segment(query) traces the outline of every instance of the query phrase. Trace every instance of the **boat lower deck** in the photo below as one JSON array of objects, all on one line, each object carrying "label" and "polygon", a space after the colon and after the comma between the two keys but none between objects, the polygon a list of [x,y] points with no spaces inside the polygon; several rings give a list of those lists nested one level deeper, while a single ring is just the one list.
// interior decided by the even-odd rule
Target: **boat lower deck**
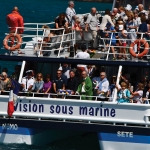
[{"label": "boat lower deck", "polygon": [[[130,146],[129,149],[133,149],[133,148],[137,147],[137,149],[142,148],[146,149],[145,148],[150,146],[149,144],[150,136],[149,132],[150,128],[141,127],[132,125],[133,126],[124,126],[123,124],[113,125],[106,123],[89,123],[81,121],[75,122],[70,120],[64,122],[63,120],[55,120],[43,119],[39,120],[32,118],[15,118],[17,119],[9,118],[0,118],[0,142],[11,143],[23,143],[37,145],[41,145],[46,144],[63,139],[76,138],[76,137],[85,138],[90,135],[96,140],[100,143],[101,150],[106,150],[111,148],[113,150],[119,150],[120,146],[125,150],[127,144],[128,145]],[[95,144],[97,144],[96,142],[95,140]],[[139,144],[139,148],[138,147]]]}]

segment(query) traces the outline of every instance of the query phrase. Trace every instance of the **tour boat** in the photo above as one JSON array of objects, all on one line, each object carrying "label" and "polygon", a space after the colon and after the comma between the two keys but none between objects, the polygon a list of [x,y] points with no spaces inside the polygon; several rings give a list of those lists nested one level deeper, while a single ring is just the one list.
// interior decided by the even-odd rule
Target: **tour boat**
[{"label": "tour boat", "polygon": [[[86,100],[82,100],[80,95],[75,95],[74,99],[69,95],[63,94],[63,98],[52,98],[52,96],[58,94],[49,93],[45,98],[41,92],[40,94],[34,93],[24,93],[20,92],[15,107],[15,111],[10,119],[7,114],[7,108],[9,96],[9,91],[1,92],[0,99],[0,143],[23,143],[31,145],[44,145],[52,142],[58,140],[73,136],[93,132],[97,138],[101,150],[142,150],[140,149],[149,150],[150,148],[150,104],[120,103],[116,102],[117,93],[116,91],[112,101],[97,101],[97,97],[95,96],[92,101]],[[22,35],[22,41],[21,48],[22,54],[19,54],[18,51],[13,51],[7,50],[4,54],[0,54],[0,60],[22,62],[20,74],[18,83],[21,83],[26,62],[27,63],[37,72],[43,72],[43,74],[51,73],[54,76],[61,63],[76,64],[78,63],[83,64],[91,64],[99,66],[105,66],[105,70],[108,78],[117,73],[117,82],[119,82],[120,72],[129,72],[138,76],[145,74],[150,75],[150,69],[149,54],[145,55],[146,59],[142,60],[137,58],[125,60],[118,60],[112,61],[112,53],[110,53],[110,45],[108,48],[104,45],[107,51],[102,52],[98,50],[94,50],[94,56],[89,59],[76,59],[72,56],[75,52],[71,50],[75,43],[86,43],[87,48],[91,46],[89,44],[92,39],[91,32],[83,32],[84,40],[82,40],[79,32],[73,31],[69,33],[65,33],[64,29],[62,29],[62,35],[53,36],[50,43],[46,47],[43,41],[46,30],[41,27],[46,24],[53,27],[55,23],[25,23],[24,32]],[[50,53],[43,55],[44,51]],[[114,0],[113,6],[115,6],[116,1]],[[59,30],[51,28],[48,30]],[[67,51],[69,47],[71,51]],[[128,57],[132,58],[128,53]],[[79,15],[80,18],[83,15]]]}]

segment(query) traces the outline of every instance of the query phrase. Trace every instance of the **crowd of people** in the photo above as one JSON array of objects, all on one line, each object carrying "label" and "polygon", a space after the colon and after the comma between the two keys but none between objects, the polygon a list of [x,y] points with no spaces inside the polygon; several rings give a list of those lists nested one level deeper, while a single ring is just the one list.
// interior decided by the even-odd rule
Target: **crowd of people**
[{"label": "crowd of people", "polygon": [[[91,32],[93,39],[92,45],[92,49],[97,49],[99,45],[101,46],[101,50],[103,51],[107,50],[104,48],[111,45],[111,50],[113,54],[113,59],[115,60],[116,58],[121,59],[127,59],[126,53],[128,52],[126,48],[127,44],[130,45],[130,43],[134,41],[139,38],[147,40],[150,40],[150,5],[148,10],[145,10],[143,5],[139,4],[134,10],[130,4],[129,4],[125,7],[121,6],[118,8],[114,8],[111,12],[109,9],[105,10],[105,15],[97,14],[97,10],[95,7],[91,8],[91,12],[87,14],[83,15],[83,17],[82,18],[78,16],[74,8],[74,2],[69,0],[68,4],[68,8],[67,6],[66,12],[59,14],[55,19],[55,24],[54,28],[59,30],[53,31],[55,30],[50,30],[50,27],[46,25],[42,27],[45,29],[45,37],[43,40],[43,44],[45,41],[45,45],[43,45],[43,50],[45,49],[47,41],[48,42],[52,43],[51,38],[52,37],[56,35],[61,35],[63,32],[62,28],[65,29],[65,33],[68,33],[72,31],[70,30],[75,30],[80,33],[81,36],[84,41],[83,35],[83,31],[86,32]],[[18,34],[23,34],[23,18],[19,13],[19,9],[15,6],[11,14],[7,15],[7,23],[9,27],[11,33],[15,32],[16,27],[22,27],[18,30]],[[122,46],[118,49],[118,53],[117,57],[114,50],[114,46]],[[135,45],[134,48],[135,53],[137,53],[137,45]],[[76,50],[76,46],[75,44],[75,48]],[[105,44],[106,46],[103,45]]]},{"label": "crowd of people", "polygon": [[[81,100],[89,100],[112,101],[114,96],[115,90],[117,88],[117,101],[121,103],[127,103],[131,102],[136,103],[143,103],[147,102],[147,99],[150,99],[150,81],[147,80],[147,77],[142,76],[142,78],[137,82],[133,84],[129,74],[121,75],[120,81],[118,85],[116,85],[117,76],[112,76],[112,79],[109,81],[106,74],[105,69],[98,69],[92,65],[78,64],[74,69],[68,64],[64,64],[56,71],[56,77],[52,80],[50,74],[47,74],[44,78],[42,73],[37,73],[36,76],[34,70],[26,70],[26,75],[22,78],[20,91],[27,93],[30,92],[40,93],[44,93],[44,95],[48,95],[50,93],[54,93],[53,97],[59,96],[59,98],[65,95],[70,95],[70,99],[76,98],[77,95],[81,95]],[[133,10],[131,5],[128,4],[126,7],[121,6],[118,8],[114,8],[111,13],[107,8],[104,16],[97,14],[97,10],[95,7],[91,8],[91,12],[83,16],[83,18],[79,18],[74,8],[74,2],[69,0],[68,5],[65,13],[61,13],[55,20],[55,29],[63,28],[65,29],[65,33],[69,33],[70,28],[79,32],[84,41],[83,32],[91,32],[93,38],[92,47],[94,49],[98,49],[99,41],[102,48],[101,50],[104,51],[104,42],[109,46],[110,44],[114,61],[116,58],[121,59],[127,59],[126,55],[127,51],[126,46],[138,38],[149,40],[150,38],[150,8],[146,11],[141,3]],[[18,32],[18,34],[23,34],[23,17],[20,17],[17,6],[13,10],[12,14],[7,16],[7,22],[11,33],[15,32],[16,27],[22,27]],[[8,72],[7,68],[3,68],[0,77],[0,92],[9,91],[11,87],[11,80],[8,76]],[[51,41],[51,37],[57,35],[62,35],[62,30],[53,31],[46,25],[42,27],[45,29],[45,37],[44,39],[46,47],[46,43]],[[85,59],[86,58],[91,58],[85,47],[85,45],[81,45],[81,51],[76,54],[75,58]],[[20,73],[20,67],[21,66],[17,65],[13,74],[12,73],[12,77],[18,80]],[[121,46],[118,50],[119,55],[117,57],[113,47],[118,45]],[[13,24],[13,20],[14,16],[19,16],[17,20],[14,21],[19,24]],[[137,45],[134,46],[134,51],[137,52]],[[100,40],[97,38],[100,37]]]},{"label": "crowd of people", "polygon": [[[92,49],[98,49],[99,45],[101,46],[101,51],[105,51],[106,49],[105,47],[111,46],[111,50],[113,54],[113,60],[118,59],[127,59],[127,51],[128,53],[127,45],[129,45],[137,39],[142,39],[147,40],[150,44],[150,7],[149,5],[149,10],[144,10],[144,5],[140,4],[133,10],[131,5],[129,4],[125,7],[121,6],[118,8],[114,8],[111,12],[109,9],[105,10],[105,14],[102,16],[101,14],[97,14],[97,10],[95,7],[91,8],[91,12],[85,15],[81,18],[76,14],[74,7],[74,3],[73,1],[69,1],[69,5],[65,13],[60,14],[55,20],[55,25],[56,29],[63,28],[65,28],[65,32],[67,31],[68,33],[68,27],[71,26],[73,31],[74,30],[75,30],[80,33],[83,41],[84,39],[84,35],[83,37],[84,32],[90,32],[93,38],[93,40],[91,46]],[[138,45],[134,45],[134,52],[138,54]],[[119,54],[116,56],[115,52],[114,47],[119,47],[117,50]],[[141,48],[140,53],[144,50]],[[62,32],[57,33],[62,35]]]},{"label": "crowd of people", "polygon": [[[150,44],[150,6],[148,11],[144,10],[144,5],[140,4],[134,9],[136,10],[132,10],[132,6],[128,4],[126,7],[124,7],[114,8],[112,12],[111,13],[109,9],[105,10],[105,14],[103,17],[101,14],[97,14],[97,10],[95,7],[91,8],[91,12],[90,13],[83,16],[83,18],[79,18],[76,14],[74,7],[74,3],[73,1],[69,1],[69,5],[66,11],[66,13],[60,14],[55,21],[55,26],[57,29],[60,28],[65,28],[65,31],[69,31],[66,29],[70,26],[72,26],[72,30],[75,30],[80,33],[82,40],[84,40],[84,35],[83,37],[84,32],[91,32],[93,39],[91,46],[92,49],[98,49],[99,46],[101,46],[101,51],[105,51],[108,46],[111,46],[111,50],[113,54],[113,60],[120,59],[127,59],[127,51],[128,53],[127,45],[129,45],[137,39],[144,39],[148,41]],[[138,45],[136,44],[135,43],[134,50],[135,53],[139,53],[138,50]],[[117,50],[118,55],[116,56],[114,47],[120,47]],[[144,48],[140,48],[140,52],[142,52]],[[59,32],[60,35],[63,32]],[[61,19],[62,17],[63,15],[63,19]],[[76,50],[76,46],[75,44],[75,48]]]},{"label": "crowd of people", "polygon": [[[148,99],[150,99],[150,83],[147,76],[142,76],[139,81],[133,82],[129,73],[124,74],[120,76],[120,81],[118,85],[116,85],[117,76],[112,76],[110,81],[107,77],[105,70],[105,67],[103,66],[99,68],[95,66],[91,65],[87,65],[85,69],[77,68],[79,67],[73,68],[70,64],[63,63],[61,67],[59,67],[54,78],[52,79],[50,74],[47,74],[44,78],[42,73],[35,74],[34,70],[29,70],[25,71],[25,75],[22,79],[20,85],[20,93],[31,93],[42,94],[42,97],[47,97],[51,95],[50,97],[55,98],[63,98],[65,97],[71,99],[78,99],[79,97],[83,100],[87,100],[108,101],[113,101],[114,99],[115,89],[117,89],[117,99],[114,101],[118,101],[120,103],[148,103]],[[20,74],[20,70],[21,66],[17,65],[11,77],[8,76],[8,72],[7,68],[3,68],[0,77],[0,89],[1,93],[11,90],[11,80],[12,78],[18,80]]]}]

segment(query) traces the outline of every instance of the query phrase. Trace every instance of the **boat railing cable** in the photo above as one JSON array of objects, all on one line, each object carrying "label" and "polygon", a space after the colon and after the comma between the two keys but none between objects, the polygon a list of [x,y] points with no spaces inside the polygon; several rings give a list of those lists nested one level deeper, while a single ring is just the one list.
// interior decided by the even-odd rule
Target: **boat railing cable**
[{"label": "boat railing cable", "polygon": [[51,22],[49,23],[24,23],[24,27],[26,26],[33,25],[31,26],[36,26],[39,25],[37,26],[41,25],[39,26],[48,25],[54,25],[55,23],[56,22]]},{"label": "boat railing cable", "polygon": [[[18,97],[25,97],[23,96],[28,97],[35,97],[42,98],[46,98],[56,99],[57,96],[60,96],[57,98],[62,99],[68,99],[70,97],[71,99],[78,100],[82,100],[83,95],[73,95],[62,93],[46,93],[48,94],[43,93],[29,92],[22,92],[20,91],[18,95]],[[92,101],[97,101],[97,98],[99,98],[99,96],[86,96],[87,100],[88,98],[92,98],[91,102]],[[9,92],[11,91],[5,91],[1,92],[0,96],[9,96]],[[112,97],[107,97],[108,99],[112,99]],[[112,101],[108,101],[106,102],[110,102]],[[62,98],[59,97],[62,96]],[[53,97],[54,95],[54,98]]]},{"label": "boat railing cable", "polygon": [[[43,93],[29,92],[21,92],[20,90],[18,97],[31,97],[46,98],[57,99],[55,98],[62,99],[66,99],[68,100],[70,98],[74,100],[82,100],[83,95],[74,95],[63,93],[46,93],[48,94]],[[112,97],[107,97],[108,99],[109,100],[104,102],[115,103],[120,104],[122,103],[118,103],[117,100],[117,89],[115,89],[114,94],[114,96]],[[121,74],[122,66],[119,66],[118,74],[117,78],[116,85],[119,84],[119,79]],[[87,100],[88,98],[92,98],[91,102],[92,101],[98,101],[99,96],[86,96]],[[4,91],[0,93],[0,97],[3,96],[9,96],[9,92],[11,91]],[[150,99],[146,98],[144,98],[143,101],[144,103],[145,101],[148,102],[144,104],[150,104]],[[128,98],[131,100],[134,98]],[[132,101],[129,103],[133,103]],[[23,63],[22,65],[24,65]],[[61,96],[63,97],[60,97]]]}]

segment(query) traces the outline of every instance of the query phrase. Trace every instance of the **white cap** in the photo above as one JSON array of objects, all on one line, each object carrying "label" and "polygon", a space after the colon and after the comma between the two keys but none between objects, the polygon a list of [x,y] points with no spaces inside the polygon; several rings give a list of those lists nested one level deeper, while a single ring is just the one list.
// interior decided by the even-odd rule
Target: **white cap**
[{"label": "white cap", "polygon": [[62,66],[57,69],[61,71],[63,70],[62,67]]},{"label": "white cap", "polygon": [[26,74],[34,72],[32,71],[34,70],[30,70],[26,71]]},{"label": "white cap", "polygon": [[119,25],[119,30],[123,30],[124,26],[123,25]]},{"label": "white cap", "polygon": [[126,10],[131,11],[132,10],[132,6],[130,4],[126,4],[128,5],[125,7]]}]

